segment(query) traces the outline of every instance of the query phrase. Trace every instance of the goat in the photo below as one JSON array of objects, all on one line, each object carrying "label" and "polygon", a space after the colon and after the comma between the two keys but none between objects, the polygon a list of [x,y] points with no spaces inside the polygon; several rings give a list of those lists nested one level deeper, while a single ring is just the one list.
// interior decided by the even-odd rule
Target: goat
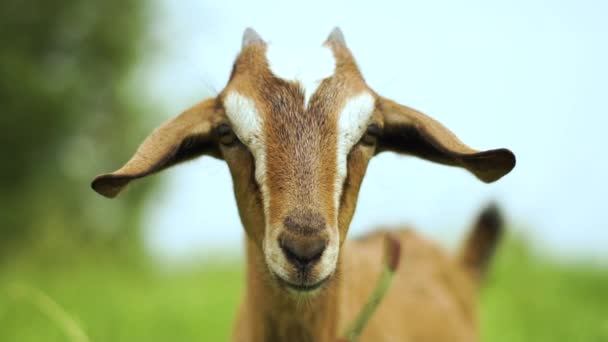
[{"label": "goat", "polygon": [[[365,82],[341,31],[336,27],[320,48],[320,58],[314,60],[314,72],[300,75],[290,59],[281,61],[272,44],[268,44],[252,29],[246,30],[227,85],[215,98],[205,100],[165,123],[149,135],[128,162],[115,172],[96,176],[91,188],[107,197],[114,197],[131,181],[204,154],[225,160],[231,173],[238,209],[246,234],[246,291],[234,332],[234,341],[333,341],[364,304],[382,267],[382,233],[376,233],[360,241],[344,242],[354,213],[361,183],[370,159],[379,152],[390,151],[414,156],[442,164],[464,168],[484,182],[494,182],[515,168],[515,155],[505,148],[479,152],[462,143],[451,131],[425,114],[378,95]],[[476,339],[474,296],[476,285],[495,242],[498,223],[490,209],[459,259],[450,258],[434,245],[408,230],[397,233],[403,252],[392,286],[363,332],[362,339],[369,341],[472,341]]]}]

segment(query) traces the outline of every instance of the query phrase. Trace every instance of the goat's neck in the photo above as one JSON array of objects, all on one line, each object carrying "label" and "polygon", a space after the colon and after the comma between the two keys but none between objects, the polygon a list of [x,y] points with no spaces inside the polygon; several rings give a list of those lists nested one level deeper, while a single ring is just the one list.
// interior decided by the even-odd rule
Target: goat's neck
[{"label": "goat's neck", "polygon": [[323,292],[311,298],[295,298],[284,290],[279,288],[267,269],[262,251],[251,240],[247,238],[247,283],[245,309],[248,323],[246,327],[250,332],[251,341],[305,341],[316,342],[333,341],[336,336],[338,293],[338,277],[334,277],[323,291]]}]

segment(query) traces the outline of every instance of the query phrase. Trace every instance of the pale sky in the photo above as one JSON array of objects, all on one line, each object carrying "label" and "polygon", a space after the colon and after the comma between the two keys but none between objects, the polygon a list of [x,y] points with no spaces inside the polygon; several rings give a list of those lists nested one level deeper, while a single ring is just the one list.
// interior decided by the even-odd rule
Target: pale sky
[{"label": "pale sky", "polygon": [[[478,149],[508,147],[518,156],[515,170],[497,183],[484,185],[466,171],[387,153],[371,160],[349,236],[360,234],[379,224],[411,223],[420,231],[453,247],[460,240],[477,212],[488,200],[497,200],[511,223],[544,250],[561,255],[608,259],[607,189],[606,131],[608,120],[608,1],[525,1],[491,2],[483,1],[364,1],[312,1],[292,3],[285,1],[180,1],[158,0],[150,55],[158,55],[153,61],[145,61],[138,81],[146,85],[142,88],[162,109],[163,117],[150,117],[159,123],[225,86],[234,57],[239,51],[242,31],[252,25],[270,43],[295,42],[321,44],[334,26],[341,27],[369,85],[379,93],[427,113],[454,131],[467,144]],[[156,176],[164,180],[160,190],[149,197],[146,214],[147,244],[156,255],[173,257],[241,250],[244,233],[237,214],[227,167],[219,161],[204,157]]]}]

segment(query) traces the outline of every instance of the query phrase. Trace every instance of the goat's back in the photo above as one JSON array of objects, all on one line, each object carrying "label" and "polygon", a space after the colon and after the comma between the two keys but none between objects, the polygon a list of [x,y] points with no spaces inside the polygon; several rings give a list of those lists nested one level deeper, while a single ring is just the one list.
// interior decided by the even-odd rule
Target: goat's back
[{"label": "goat's back", "polygon": [[[475,279],[460,260],[449,255],[433,243],[421,237],[409,229],[391,232],[401,241],[401,259],[391,286],[386,295],[364,330],[361,341],[448,341],[452,342],[477,340],[476,299],[477,287]],[[384,252],[384,231],[380,231],[358,240],[350,240],[345,243],[342,258],[339,321],[340,331],[344,331],[346,325],[352,322],[370,296],[382,271]]]}]

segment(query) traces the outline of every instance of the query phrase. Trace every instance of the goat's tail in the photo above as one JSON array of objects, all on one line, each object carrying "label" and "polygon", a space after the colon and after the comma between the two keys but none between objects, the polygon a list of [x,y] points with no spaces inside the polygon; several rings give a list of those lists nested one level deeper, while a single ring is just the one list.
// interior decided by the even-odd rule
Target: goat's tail
[{"label": "goat's tail", "polygon": [[494,253],[503,233],[503,219],[499,209],[493,202],[483,210],[477,219],[463,246],[459,257],[460,261],[471,274],[478,282],[482,280],[489,266]]}]

